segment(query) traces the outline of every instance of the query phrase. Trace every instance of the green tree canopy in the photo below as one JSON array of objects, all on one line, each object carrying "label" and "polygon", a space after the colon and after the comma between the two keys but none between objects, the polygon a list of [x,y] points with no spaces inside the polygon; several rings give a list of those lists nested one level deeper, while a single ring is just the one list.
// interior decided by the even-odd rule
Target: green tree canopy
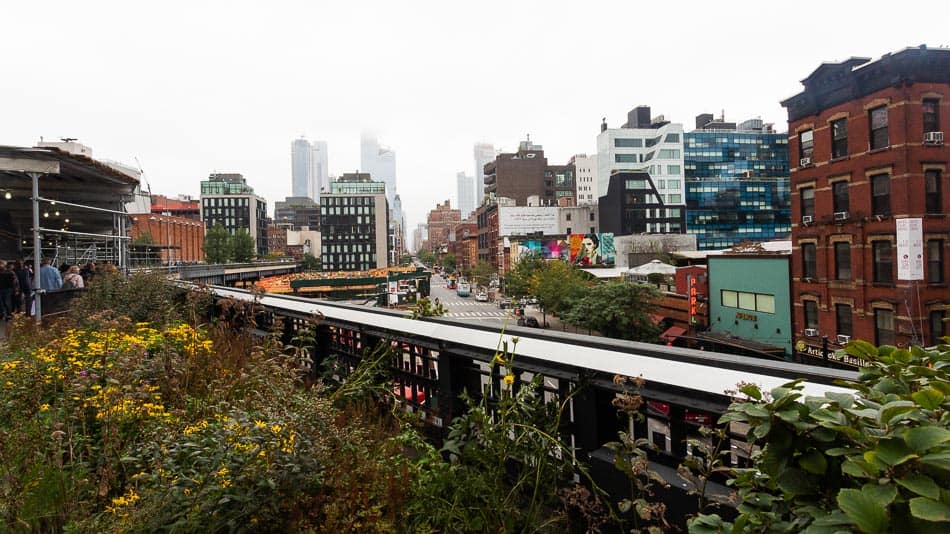
[{"label": "green tree canopy", "polygon": [[574,325],[597,330],[611,338],[654,342],[659,332],[650,315],[652,300],[658,296],[658,292],[651,285],[616,281],[591,287],[584,295],[573,303],[570,309],[563,317],[564,321]]},{"label": "green tree canopy", "polygon": [[234,261],[239,262],[249,262],[256,256],[256,244],[254,239],[247,230],[241,229],[236,232],[231,238],[232,254]]},{"label": "green tree canopy", "polygon": [[206,232],[203,250],[204,250],[206,262],[214,264],[228,262],[232,256],[231,237],[229,233],[222,225],[219,224],[214,226]]},{"label": "green tree canopy", "polygon": [[484,260],[479,260],[473,268],[471,273],[471,277],[477,284],[488,285],[492,277],[496,272],[493,266],[488,262]]},{"label": "green tree canopy", "polygon": [[534,254],[530,254],[521,258],[506,275],[505,291],[507,295],[514,297],[520,297],[529,295],[531,291],[530,286],[532,276],[545,267],[545,261],[540,255]]},{"label": "green tree canopy", "polygon": [[449,253],[442,257],[441,261],[442,265],[446,270],[451,272],[455,270],[457,263],[455,255],[451,253]]},{"label": "green tree canopy", "polygon": [[584,295],[588,286],[588,282],[582,272],[561,260],[554,260],[544,264],[544,267],[535,271],[531,278],[529,287],[532,295],[537,297],[545,318],[548,311],[559,315],[567,311],[573,302]]},{"label": "green tree canopy", "polygon": [[322,264],[321,259],[310,254],[305,254],[303,257],[303,266],[305,270],[310,271],[318,271],[322,270]]},{"label": "green tree canopy", "polygon": [[425,250],[419,250],[417,254],[417,258],[424,264],[430,267],[435,263],[436,259],[435,255],[431,251]]},{"label": "green tree canopy", "polygon": [[149,232],[144,232],[140,235],[132,240],[132,244],[146,244],[144,245],[154,244],[155,242],[152,236]]}]

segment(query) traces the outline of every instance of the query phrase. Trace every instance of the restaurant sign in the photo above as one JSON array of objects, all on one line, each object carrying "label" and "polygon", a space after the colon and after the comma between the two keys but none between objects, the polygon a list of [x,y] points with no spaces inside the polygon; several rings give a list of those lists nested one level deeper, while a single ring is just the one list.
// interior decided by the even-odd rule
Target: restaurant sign
[{"label": "restaurant sign", "polygon": [[[821,345],[812,345],[807,343],[803,340],[798,340],[795,346],[795,350],[802,358],[805,363],[816,364],[815,360],[825,361]],[[828,361],[857,368],[869,366],[869,362],[850,355],[843,349],[828,349]]]}]

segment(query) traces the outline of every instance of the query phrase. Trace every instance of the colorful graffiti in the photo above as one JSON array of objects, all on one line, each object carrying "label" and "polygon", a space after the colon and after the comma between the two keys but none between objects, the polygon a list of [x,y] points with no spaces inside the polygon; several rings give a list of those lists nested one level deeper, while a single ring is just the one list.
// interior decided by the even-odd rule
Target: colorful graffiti
[{"label": "colorful graffiti", "polygon": [[519,244],[518,256],[522,257],[531,254],[538,255],[546,259],[558,259],[579,266],[611,266],[615,264],[615,254],[614,235],[610,233],[590,233],[588,234],[571,234],[565,239],[529,240]]}]

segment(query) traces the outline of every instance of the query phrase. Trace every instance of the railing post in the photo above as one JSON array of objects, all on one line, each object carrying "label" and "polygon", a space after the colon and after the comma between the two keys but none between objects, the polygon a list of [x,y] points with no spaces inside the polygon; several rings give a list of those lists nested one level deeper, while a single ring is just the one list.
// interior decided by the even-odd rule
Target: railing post
[{"label": "railing post", "polygon": [[602,446],[599,439],[597,408],[596,396],[597,392],[595,388],[588,386],[577,392],[573,398],[573,426],[575,453],[579,460],[588,461],[591,453]]},{"label": "railing post", "polygon": [[671,451],[674,457],[681,458],[685,458],[687,449],[687,427],[685,417],[685,408],[679,405],[674,404],[670,404],[669,419],[668,419],[670,431]]}]

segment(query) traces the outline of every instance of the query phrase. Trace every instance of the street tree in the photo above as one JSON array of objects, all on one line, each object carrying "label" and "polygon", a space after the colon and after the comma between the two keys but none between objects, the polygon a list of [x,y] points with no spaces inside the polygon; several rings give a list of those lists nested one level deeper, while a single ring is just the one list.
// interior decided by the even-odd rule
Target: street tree
[{"label": "street tree", "polygon": [[321,259],[310,254],[304,254],[302,262],[304,270],[309,271],[320,271],[322,267]]},{"label": "street tree", "polygon": [[506,275],[505,282],[505,292],[508,296],[515,297],[521,297],[529,295],[531,291],[530,287],[532,276],[537,272],[545,268],[545,261],[540,255],[532,253],[521,257],[513,267]]},{"label": "street tree", "polygon": [[494,267],[488,262],[484,260],[479,260],[472,269],[471,276],[472,279],[476,284],[487,285],[496,273]]},{"label": "street tree", "polygon": [[457,264],[457,260],[454,254],[449,253],[441,258],[441,263],[444,269],[449,272],[454,272]]},{"label": "street tree", "polygon": [[659,332],[650,314],[652,303],[660,295],[652,285],[617,281],[612,281],[589,288],[584,295],[573,303],[570,309],[562,318],[566,323],[599,331],[606,337],[651,342],[656,341]]},{"label": "street tree", "polygon": [[570,309],[572,303],[583,296],[586,292],[588,287],[587,279],[581,271],[560,260],[554,260],[544,264],[543,268],[536,270],[531,277],[529,287],[531,294],[537,298],[542,310],[544,322],[548,311],[560,315]]},{"label": "street tree", "polygon": [[436,261],[435,255],[430,251],[422,249],[417,252],[417,256],[418,260],[429,267],[433,266]]},{"label": "street tree", "polygon": [[232,237],[231,241],[232,253],[233,259],[237,262],[248,262],[252,260],[256,253],[256,244],[254,239],[247,230],[241,229],[236,232]]},{"label": "street tree", "polygon": [[220,224],[214,226],[206,232],[203,250],[205,254],[205,261],[212,264],[225,263],[232,258],[231,237],[229,232]]}]

